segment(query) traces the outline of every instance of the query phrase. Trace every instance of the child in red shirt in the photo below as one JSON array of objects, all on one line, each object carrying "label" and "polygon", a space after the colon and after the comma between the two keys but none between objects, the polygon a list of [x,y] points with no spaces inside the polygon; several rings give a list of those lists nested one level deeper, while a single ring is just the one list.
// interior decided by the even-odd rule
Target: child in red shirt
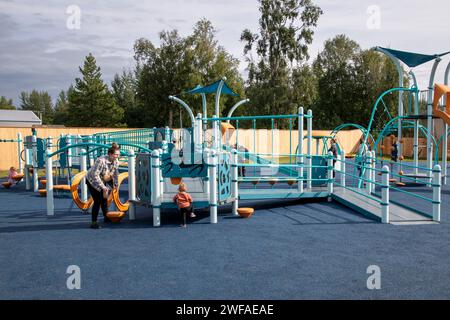
[{"label": "child in red shirt", "polygon": [[187,225],[186,220],[186,214],[189,213],[191,218],[197,217],[196,216],[193,212],[193,208],[192,204],[193,200],[189,193],[187,193],[187,188],[185,184],[181,183],[179,186],[179,193],[178,193],[174,196],[173,200],[177,205],[180,212],[182,216],[182,227],[186,228]]}]

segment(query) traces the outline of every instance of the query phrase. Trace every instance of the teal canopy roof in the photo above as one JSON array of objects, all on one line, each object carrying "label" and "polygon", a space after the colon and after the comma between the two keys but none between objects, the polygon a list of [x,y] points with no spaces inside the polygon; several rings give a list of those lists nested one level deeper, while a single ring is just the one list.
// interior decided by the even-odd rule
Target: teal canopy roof
[{"label": "teal canopy roof", "polygon": [[403,62],[411,68],[421,65],[425,63],[433,60],[439,57],[445,56],[445,55],[450,53],[450,51],[441,54],[429,55],[422,54],[402,51],[390,49],[379,47],[375,48],[377,49],[381,49],[386,51],[390,53],[401,61]]},{"label": "teal canopy roof", "polygon": [[[209,85],[203,87],[199,86],[193,89],[187,91],[187,93],[194,94],[198,94],[203,93],[207,94],[216,93],[218,87],[221,80],[219,80]],[[221,93],[227,95],[238,96],[238,94],[234,93],[232,89],[228,86],[226,82],[224,82]]]}]

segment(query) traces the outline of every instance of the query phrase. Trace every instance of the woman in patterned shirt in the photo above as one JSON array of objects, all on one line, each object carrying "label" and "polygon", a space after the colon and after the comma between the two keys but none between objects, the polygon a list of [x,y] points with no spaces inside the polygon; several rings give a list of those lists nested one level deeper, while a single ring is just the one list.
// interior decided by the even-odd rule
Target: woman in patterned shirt
[{"label": "woman in patterned shirt", "polygon": [[97,218],[101,206],[105,224],[111,220],[107,217],[108,209],[107,199],[113,188],[117,188],[118,184],[119,163],[118,159],[120,155],[120,147],[114,142],[108,150],[108,155],[99,157],[96,161],[93,167],[91,167],[87,174],[87,185],[94,202],[92,209],[92,219],[91,228],[95,229],[99,229],[100,227],[97,222]]}]

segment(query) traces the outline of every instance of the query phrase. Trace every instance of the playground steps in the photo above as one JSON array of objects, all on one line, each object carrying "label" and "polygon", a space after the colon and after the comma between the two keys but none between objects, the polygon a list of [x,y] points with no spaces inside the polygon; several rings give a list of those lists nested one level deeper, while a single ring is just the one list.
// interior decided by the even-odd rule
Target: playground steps
[{"label": "playground steps", "polygon": [[[369,218],[380,222],[382,221],[381,210],[381,204],[374,200],[368,198],[346,189],[337,187],[331,197],[336,201],[360,213]],[[418,213],[398,205],[391,202],[389,206],[390,216],[390,223],[395,225],[406,224],[421,224],[434,223],[430,217],[426,217]]]}]

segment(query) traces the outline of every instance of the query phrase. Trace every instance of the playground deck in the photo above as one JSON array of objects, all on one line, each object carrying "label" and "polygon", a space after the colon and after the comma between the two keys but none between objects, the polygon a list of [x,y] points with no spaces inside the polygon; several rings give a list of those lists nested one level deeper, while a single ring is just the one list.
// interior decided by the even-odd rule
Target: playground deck
[{"label": "playground deck", "polygon": [[[241,201],[241,206],[252,206],[257,210],[250,219],[233,218],[230,214],[230,205],[219,208],[219,224],[210,225],[208,211],[197,211],[197,218],[185,229],[179,228],[179,218],[175,211],[161,214],[162,228],[152,228],[152,209],[138,206],[136,221],[123,220],[120,224],[106,225],[100,230],[88,229],[90,216],[82,214],[68,198],[55,198],[55,217],[46,217],[45,199],[25,190],[23,183],[15,189],[0,189],[0,265],[0,299],[267,299],[450,299],[448,262],[450,237],[448,209],[450,202],[450,187],[444,187],[442,194],[443,208],[441,224],[402,226],[380,224],[335,202],[329,203],[320,199],[313,202],[299,201],[261,201],[255,202]],[[66,269],[69,265],[78,265],[81,270],[81,290],[68,290]],[[376,264],[381,268],[381,290],[367,290],[367,267]],[[429,188],[415,188],[423,194],[431,194]],[[392,191],[390,198],[400,200],[402,196]]]}]

